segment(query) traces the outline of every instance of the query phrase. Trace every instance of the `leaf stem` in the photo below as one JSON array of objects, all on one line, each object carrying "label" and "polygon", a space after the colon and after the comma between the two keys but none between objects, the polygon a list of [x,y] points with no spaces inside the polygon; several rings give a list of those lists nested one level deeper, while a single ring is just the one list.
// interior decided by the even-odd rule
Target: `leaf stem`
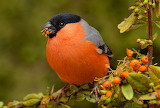
[{"label": "leaf stem", "polygon": [[[152,29],[152,19],[151,6],[149,6],[148,11],[148,36],[149,40],[153,40]],[[148,48],[148,61],[149,59],[148,65],[151,65],[152,63],[153,49],[153,45],[149,45]]]}]

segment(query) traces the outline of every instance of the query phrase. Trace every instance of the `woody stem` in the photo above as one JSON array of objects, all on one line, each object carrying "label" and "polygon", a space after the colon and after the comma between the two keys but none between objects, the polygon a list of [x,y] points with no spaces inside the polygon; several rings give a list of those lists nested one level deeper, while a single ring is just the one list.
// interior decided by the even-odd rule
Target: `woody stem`
[{"label": "woody stem", "polygon": [[[148,38],[149,40],[153,40],[152,29],[152,17],[151,8],[149,5],[148,12]],[[151,65],[152,63],[153,49],[153,45],[149,45],[148,48],[148,61],[149,59],[148,65]]]}]

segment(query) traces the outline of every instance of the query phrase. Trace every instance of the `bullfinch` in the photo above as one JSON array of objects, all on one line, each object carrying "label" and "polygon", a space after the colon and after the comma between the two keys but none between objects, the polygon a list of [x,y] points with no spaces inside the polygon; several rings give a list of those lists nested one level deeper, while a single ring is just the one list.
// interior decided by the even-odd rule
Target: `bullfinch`
[{"label": "bullfinch", "polygon": [[104,42],[100,34],[96,29],[91,26],[83,19],[79,16],[71,14],[63,13],[62,13],[52,17],[44,26],[41,32],[44,36],[48,37],[48,40],[46,46],[46,55],[48,62],[51,67],[58,75],[61,80],[67,83],[71,84],[80,85],[88,83],[93,82],[95,78],[99,78],[104,77],[108,72],[108,68],[104,65],[108,64],[109,66],[109,58],[112,58],[113,55],[111,51],[108,47]]}]

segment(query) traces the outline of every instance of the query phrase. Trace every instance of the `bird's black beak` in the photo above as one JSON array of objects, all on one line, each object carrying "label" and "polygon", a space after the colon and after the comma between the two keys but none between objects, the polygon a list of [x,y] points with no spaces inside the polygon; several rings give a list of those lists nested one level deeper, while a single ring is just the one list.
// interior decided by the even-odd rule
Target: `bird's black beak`
[{"label": "bird's black beak", "polygon": [[49,36],[50,37],[54,37],[56,33],[56,28],[52,25],[50,21],[46,23],[43,27],[41,32],[43,33],[41,34],[47,37]]}]

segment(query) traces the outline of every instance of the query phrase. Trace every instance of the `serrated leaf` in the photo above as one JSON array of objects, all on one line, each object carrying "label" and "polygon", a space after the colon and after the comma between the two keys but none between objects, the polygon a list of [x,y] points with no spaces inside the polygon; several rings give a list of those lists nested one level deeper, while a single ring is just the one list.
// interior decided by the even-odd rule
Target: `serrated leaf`
[{"label": "serrated leaf", "polygon": [[129,84],[123,84],[121,87],[122,93],[127,100],[131,100],[133,97],[134,93],[131,85]]},{"label": "serrated leaf", "polygon": [[138,24],[134,24],[129,27],[126,31],[129,31],[137,29],[145,25],[145,23],[136,23]]},{"label": "serrated leaf", "polygon": [[88,84],[85,84],[80,86],[82,89],[89,89],[89,85]]},{"label": "serrated leaf", "polygon": [[160,67],[152,65],[150,65],[148,71],[150,78],[154,83],[156,85],[160,84],[159,80],[160,78]]},{"label": "serrated leaf", "polygon": [[24,101],[32,99],[38,99],[42,98],[42,95],[33,93],[26,95],[23,99]]},{"label": "serrated leaf", "polygon": [[90,96],[90,92],[88,91],[83,91],[82,93],[87,96]]},{"label": "serrated leaf", "polygon": [[75,97],[75,101],[83,101],[85,99],[85,95],[82,93],[78,93]]},{"label": "serrated leaf", "polygon": [[70,96],[68,101],[64,102],[71,106],[72,106],[76,103],[76,99],[75,101],[76,97],[74,93],[73,95]]},{"label": "serrated leaf", "polygon": [[120,29],[120,33],[123,33],[128,30],[131,26],[132,25],[134,24],[137,18],[135,15],[135,13],[132,13],[130,16],[119,24],[118,27]]},{"label": "serrated leaf", "polygon": [[160,29],[160,21],[154,21],[155,25]]},{"label": "serrated leaf", "polygon": [[24,106],[30,107],[33,106],[37,105],[40,101],[39,99],[32,99],[22,102]]},{"label": "serrated leaf", "polygon": [[153,11],[156,17],[159,18],[160,16],[160,3],[158,2],[156,2],[156,5],[154,9],[153,7]]},{"label": "serrated leaf", "polygon": [[155,92],[150,93],[145,95],[143,95],[138,99],[141,100],[152,100],[158,98],[156,97],[157,93]]},{"label": "serrated leaf", "polygon": [[154,91],[160,91],[160,85],[158,85],[154,87]]},{"label": "serrated leaf", "polygon": [[123,108],[136,108],[134,107],[132,102],[128,101],[129,102],[126,102]]},{"label": "serrated leaf", "polygon": [[138,97],[133,97],[133,101],[137,104],[139,105],[143,105],[143,101],[141,101],[138,99],[136,98]]},{"label": "serrated leaf", "polygon": [[71,108],[71,107],[65,104],[62,104],[61,102],[61,107],[59,108]]},{"label": "serrated leaf", "polygon": [[120,90],[121,92],[120,86],[119,85],[115,85],[114,88],[114,94],[112,98],[113,100],[119,97],[121,93]]},{"label": "serrated leaf", "polygon": [[86,100],[92,103],[96,103],[96,99],[95,95],[90,95],[92,96],[86,96]]},{"label": "serrated leaf", "polygon": [[[68,103],[69,97],[66,97],[64,96],[60,98],[60,102],[66,103],[67,101]],[[72,94],[72,96],[73,96],[73,95]]]},{"label": "serrated leaf", "polygon": [[149,89],[149,85],[151,82],[151,80],[146,76],[142,74],[138,73],[129,73],[129,77],[128,75],[127,80],[132,87],[133,88],[139,91],[147,91]]},{"label": "serrated leaf", "polygon": [[153,36],[153,41],[157,38],[158,34],[159,33],[155,33]]},{"label": "serrated leaf", "polygon": [[0,108],[2,108],[4,104],[1,100],[0,103]]},{"label": "serrated leaf", "polygon": [[101,105],[101,108],[109,108],[107,106]]}]

